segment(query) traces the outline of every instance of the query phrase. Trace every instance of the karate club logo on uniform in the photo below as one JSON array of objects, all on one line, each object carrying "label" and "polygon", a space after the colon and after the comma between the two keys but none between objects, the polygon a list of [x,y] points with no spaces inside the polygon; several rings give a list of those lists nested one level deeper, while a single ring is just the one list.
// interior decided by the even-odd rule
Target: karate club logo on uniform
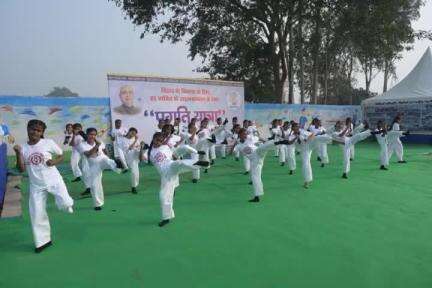
[{"label": "karate club logo on uniform", "polygon": [[44,156],[43,154],[39,152],[35,152],[28,156],[28,161],[30,164],[31,165],[39,165],[44,162]]},{"label": "karate club logo on uniform", "polygon": [[161,163],[165,161],[168,158],[162,153],[158,152],[154,157],[154,161],[157,163]]},{"label": "karate club logo on uniform", "polygon": [[251,147],[248,147],[248,146],[244,148],[243,151],[244,154],[248,155],[252,153],[252,151]]}]

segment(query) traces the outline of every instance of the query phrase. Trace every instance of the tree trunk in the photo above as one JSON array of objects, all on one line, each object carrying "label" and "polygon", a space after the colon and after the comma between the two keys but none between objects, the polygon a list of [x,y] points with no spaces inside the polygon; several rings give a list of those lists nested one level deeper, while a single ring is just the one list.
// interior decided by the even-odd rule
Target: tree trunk
[{"label": "tree trunk", "polygon": [[284,93],[283,88],[288,76],[288,65],[286,47],[287,45],[286,38],[283,38],[283,34],[279,29],[278,36],[278,41],[279,47],[278,60],[282,73],[280,74],[280,78],[278,79],[280,87],[280,94],[277,94],[280,100],[280,103],[284,103]]},{"label": "tree trunk", "polygon": [[289,38],[288,59],[288,103],[293,105],[294,101],[294,50],[294,41],[293,37],[292,18],[290,18],[289,31]]},{"label": "tree trunk", "polygon": [[383,88],[383,92],[384,94],[387,90],[387,89],[389,74],[389,63],[386,59],[385,63],[384,72],[384,79]]},{"label": "tree trunk", "polygon": [[319,70],[318,72],[319,51],[321,39],[320,30],[320,21],[321,17],[320,13],[321,9],[321,5],[319,4],[318,3],[315,12],[314,22],[315,22],[313,42],[313,62],[312,81],[311,102],[315,104],[317,104],[317,100],[318,80],[318,76]]},{"label": "tree trunk", "polygon": [[281,102],[283,98],[283,82],[281,85],[281,76],[280,61],[279,56],[277,52],[275,40],[275,34],[273,31],[272,34],[270,38],[269,39],[269,43],[271,50],[271,62],[273,73],[273,86],[275,97],[279,103],[280,102]]},{"label": "tree trunk", "polygon": [[325,57],[325,63],[324,80],[324,104],[327,104],[328,90],[328,65],[327,52],[326,50]]},{"label": "tree trunk", "polygon": [[[352,76],[354,65],[354,58],[351,54],[349,67],[348,74],[348,79],[350,87],[352,87]],[[350,105],[353,105],[353,91],[351,91],[350,96]]]},{"label": "tree trunk", "polygon": [[313,62],[312,81],[311,96],[311,100],[310,102],[314,104],[317,104],[317,97],[318,79],[318,53],[315,53],[314,57]]},{"label": "tree trunk", "polygon": [[304,7],[302,2],[306,0],[299,0],[298,4],[297,13],[298,23],[296,33],[296,47],[297,51],[296,56],[298,60],[299,69],[298,72],[298,78],[299,84],[298,82],[300,93],[300,103],[303,104],[305,103],[305,98],[304,75],[304,57],[303,50],[304,44],[303,46],[304,41],[303,30],[303,13]]},{"label": "tree trunk", "polygon": [[365,59],[363,66],[363,70],[365,78],[365,89],[367,94],[369,94],[370,88],[371,79],[372,73],[371,69],[372,69],[371,65],[369,60]]}]

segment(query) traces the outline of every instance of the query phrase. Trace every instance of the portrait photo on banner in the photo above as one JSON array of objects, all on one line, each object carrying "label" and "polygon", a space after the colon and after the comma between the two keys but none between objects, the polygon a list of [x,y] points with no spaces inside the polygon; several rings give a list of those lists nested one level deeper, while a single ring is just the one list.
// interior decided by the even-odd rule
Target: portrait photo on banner
[{"label": "portrait photo on banner", "polygon": [[235,116],[244,119],[244,90],[243,83],[239,82],[215,81],[211,80],[163,78],[139,76],[134,77],[117,75],[113,76],[108,75],[108,82],[112,125],[116,119],[122,120],[122,126],[127,129],[133,127],[137,129],[139,137],[146,142],[150,140],[160,120],[167,120],[172,121],[178,117],[182,123],[188,124],[193,117],[200,121],[205,118],[215,122],[218,117],[230,119]]}]

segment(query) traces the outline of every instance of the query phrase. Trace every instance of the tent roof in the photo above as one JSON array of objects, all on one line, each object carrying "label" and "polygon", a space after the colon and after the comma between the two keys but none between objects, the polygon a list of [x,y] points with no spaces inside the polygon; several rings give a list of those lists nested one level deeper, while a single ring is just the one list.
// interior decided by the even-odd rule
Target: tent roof
[{"label": "tent roof", "polygon": [[388,102],[398,100],[412,101],[419,100],[432,100],[432,56],[431,49],[428,48],[411,72],[402,80],[396,85],[388,91],[380,95],[364,100],[362,104],[365,104],[377,102]]}]

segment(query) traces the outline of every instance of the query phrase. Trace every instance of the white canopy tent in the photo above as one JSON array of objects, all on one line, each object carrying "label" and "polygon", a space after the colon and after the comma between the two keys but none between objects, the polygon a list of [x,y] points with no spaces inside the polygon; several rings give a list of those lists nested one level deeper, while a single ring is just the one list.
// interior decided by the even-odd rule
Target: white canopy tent
[{"label": "white canopy tent", "polygon": [[402,126],[406,129],[413,131],[432,131],[432,54],[429,47],[412,71],[401,81],[391,89],[381,95],[364,100],[361,104],[365,119],[368,120],[371,125],[375,125],[378,120],[383,120],[390,125],[394,117],[399,113],[403,113],[403,121]]}]

